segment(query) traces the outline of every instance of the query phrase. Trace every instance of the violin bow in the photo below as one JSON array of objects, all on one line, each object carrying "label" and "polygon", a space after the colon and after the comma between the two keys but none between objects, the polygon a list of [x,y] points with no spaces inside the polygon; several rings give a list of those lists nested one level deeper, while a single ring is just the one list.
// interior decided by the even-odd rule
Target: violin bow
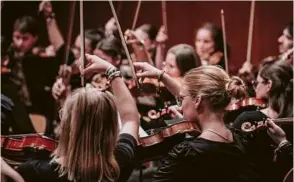
[{"label": "violin bow", "polygon": [[246,62],[249,63],[251,62],[251,58],[252,44],[253,32],[254,20],[255,4],[255,0],[252,0],[251,3],[250,15],[249,26],[249,31],[248,38],[247,51]]},{"label": "violin bow", "polygon": [[[81,69],[82,73],[85,67],[85,39],[84,28],[84,24],[83,19],[84,21],[83,10],[83,0],[80,0],[80,29],[81,45]],[[81,76],[81,84],[83,88],[85,85],[85,81],[83,73]]]},{"label": "violin bow", "polygon": [[[69,15],[68,28],[68,32],[65,46],[64,63],[66,66],[68,63],[70,49],[70,46],[72,38],[73,25],[74,21],[74,17],[75,11],[76,1],[72,1],[70,8]],[[62,70],[61,75],[63,77],[67,76],[66,75],[66,71],[64,70]]]},{"label": "violin bow", "polygon": [[132,30],[134,30],[135,29],[138,17],[141,5],[141,0],[139,0],[137,4],[136,10],[134,18],[132,25]]},{"label": "violin bow", "polygon": [[65,47],[65,51],[64,64],[68,64],[68,59],[70,50],[70,46],[72,37],[73,27],[75,11],[76,1],[72,1],[69,14],[68,31],[66,43]]},{"label": "violin bow", "polygon": [[123,46],[129,63],[131,68],[132,74],[134,78],[137,88],[140,89],[140,85],[137,77],[136,74],[132,59],[131,58],[129,51],[127,47],[126,40],[125,41],[124,36],[122,32],[121,27],[116,14],[113,4],[112,0],[109,0],[109,2],[113,16],[115,19],[118,29],[119,33],[122,43]]},{"label": "violin bow", "polygon": [[223,37],[224,50],[225,66],[227,74],[229,74],[228,61],[227,49],[226,34],[225,22],[224,11],[225,10],[221,9],[221,21],[222,25]]},{"label": "violin bow", "polygon": [[165,27],[165,33],[167,34],[168,33],[167,20],[167,11],[166,4],[166,0],[162,0],[161,3],[162,17],[163,26]]}]

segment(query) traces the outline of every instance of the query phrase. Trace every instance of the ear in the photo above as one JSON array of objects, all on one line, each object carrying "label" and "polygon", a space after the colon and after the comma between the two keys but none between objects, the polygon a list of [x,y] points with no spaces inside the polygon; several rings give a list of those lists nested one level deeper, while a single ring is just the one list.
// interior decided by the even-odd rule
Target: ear
[{"label": "ear", "polygon": [[195,101],[194,105],[196,110],[198,110],[202,100],[202,97],[201,96],[197,96],[195,100]]},{"label": "ear", "polygon": [[269,92],[271,89],[272,85],[272,81],[270,79],[267,84],[267,91]]}]

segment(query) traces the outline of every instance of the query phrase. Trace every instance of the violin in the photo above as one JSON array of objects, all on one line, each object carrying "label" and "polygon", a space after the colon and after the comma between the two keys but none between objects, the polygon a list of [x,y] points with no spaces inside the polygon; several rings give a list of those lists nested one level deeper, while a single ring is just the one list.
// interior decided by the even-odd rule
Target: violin
[{"label": "violin", "polygon": [[[246,122],[242,123],[241,127],[241,131],[248,133],[258,130],[263,129],[261,128],[266,128],[265,122],[267,121],[265,120],[261,121]],[[275,123],[280,124],[292,124],[293,126],[293,119],[292,117],[290,118],[284,118],[272,119]]]},{"label": "violin", "polygon": [[266,104],[261,100],[256,98],[250,97],[248,98],[246,98],[235,103],[232,103],[227,106],[225,110],[227,111],[224,116],[224,120],[226,123],[230,123],[235,121],[236,119],[242,112],[247,111],[252,111],[261,109],[266,107]]},{"label": "violin", "polygon": [[260,99],[255,98],[251,97],[250,98],[246,98],[238,102],[231,104],[230,105],[226,107],[226,111],[233,111],[238,110],[242,108],[248,107],[252,107],[250,106],[256,107],[260,109],[261,108],[265,108],[266,106],[266,104]]},{"label": "violin", "polygon": [[160,82],[157,81],[157,79],[145,78],[145,79],[140,81],[140,89],[137,88],[134,80],[130,80],[128,83],[128,87],[133,96],[146,96],[144,95],[153,96],[158,96],[160,91],[160,89],[164,87],[164,84]]},{"label": "violin", "polygon": [[144,161],[145,162],[154,160],[166,155],[175,145],[180,143],[184,140],[186,136],[184,135],[187,133],[194,136],[198,136],[201,132],[200,128],[199,127],[195,122],[189,121],[182,121],[170,125],[166,127],[157,129],[153,129],[149,131],[150,135],[145,137],[141,137],[138,142],[138,147],[139,145],[138,152],[138,157],[140,161]]},{"label": "violin", "polygon": [[57,148],[58,142],[52,139],[41,134],[25,134],[23,135],[13,135],[1,136],[1,148],[2,156],[9,164],[14,165],[18,165],[27,160],[28,158],[33,157],[45,157],[45,158],[49,157],[52,152]]}]

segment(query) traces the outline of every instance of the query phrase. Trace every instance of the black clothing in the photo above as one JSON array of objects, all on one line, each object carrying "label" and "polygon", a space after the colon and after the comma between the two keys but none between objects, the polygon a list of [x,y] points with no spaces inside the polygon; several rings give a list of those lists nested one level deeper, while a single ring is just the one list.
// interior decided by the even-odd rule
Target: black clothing
[{"label": "black clothing", "polygon": [[[242,124],[245,122],[256,123],[258,122],[259,124],[266,120],[267,116],[259,111],[247,111],[249,112],[244,112],[236,119],[234,123],[234,127],[239,131],[246,141],[244,147],[245,145],[248,160],[253,162],[257,169],[255,173],[259,175],[263,178],[259,181],[275,182],[282,181],[282,177],[281,174],[284,173],[284,169],[275,164],[273,160],[274,156],[274,152],[276,144],[274,142],[267,133],[267,129],[265,127],[261,127],[254,131],[249,133],[243,132],[241,129]],[[286,133],[293,134],[293,128],[290,132],[288,127],[284,128]]]},{"label": "black clothing", "polygon": [[[40,182],[38,181],[47,182],[52,182],[54,181],[67,182],[67,175],[60,177],[59,176],[57,168],[61,166],[55,162],[50,163],[50,159],[46,160],[32,160],[25,163],[20,166],[17,170],[22,176],[26,182]],[[120,176],[118,181],[127,181],[133,169],[133,160],[135,155],[136,141],[134,137],[128,134],[120,134],[119,139],[115,152],[116,161],[117,161],[120,168]]]},{"label": "black clothing", "polygon": [[[277,150],[276,149],[275,164],[277,169],[280,169],[277,171],[282,178],[283,177],[288,173],[290,169],[293,169],[293,146],[290,142],[282,146]],[[292,180],[293,178],[293,173],[292,175]]]},{"label": "black clothing", "polygon": [[11,73],[5,75],[5,83],[0,84],[2,85],[13,84],[17,91],[19,99],[26,107],[27,111],[31,113],[34,113],[43,115],[50,120],[52,119],[53,115],[54,102],[53,98],[51,94],[51,87],[53,84],[57,75],[60,63],[60,60],[57,59],[57,57],[42,57],[33,53],[29,53],[25,55],[20,57],[15,57],[11,56],[10,58],[8,67],[11,69]]},{"label": "black clothing", "polygon": [[21,134],[34,133],[36,132],[32,124],[25,106],[20,100],[18,96],[17,90],[13,84],[5,84],[7,85],[2,85],[1,104],[1,134],[4,135]]},{"label": "black clothing", "polygon": [[211,141],[203,138],[195,138],[192,140],[187,140],[176,146],[169,153],[167,158],[163,161],[163,165],[159,168],[157,172],[154,176],[154,181],[172,181],[176,182],[181,181],[181,182],[188,181],[203,181],[207,182],[222,181],[228,182],[233,181],[247,181],[243,179],[248,177],[245,173],[245,169],[249,166],[242,164],[245,164],[242,144],[237,135],[234,134],[234,142],[230,143],[224,143],[215,141]]},{"label": "black clothing", "polygon": [[66,61],[64,61],[65,57],[65,50],[66,52],[65,44],[64,44],[57,50],[56,51],[56,56],[58,60],[60,60],[61,65],[63,63],[67,63],[67,65],[71,65],[75,60],[74,55],[72,51],[69,51],[69,53],[68,57]]}]

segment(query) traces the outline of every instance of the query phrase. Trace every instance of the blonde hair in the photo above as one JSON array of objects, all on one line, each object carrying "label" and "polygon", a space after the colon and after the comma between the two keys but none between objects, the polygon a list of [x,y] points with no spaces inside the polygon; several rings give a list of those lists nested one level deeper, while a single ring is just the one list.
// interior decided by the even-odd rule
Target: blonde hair
[{"label": "blonde hair", "polygon": [[95,180],[100,181],[104,180],[111,181],[117,181],[119,174],[119,167],[114,156],[114,152],[118,135],[118,116],[113,97],[108,93],[99,91],[98,89],[92,88],[80,88],[67,98],[65,102],[61,119],[60,130],[60,138],[58,146],[54,154],[54,159],[62,157],[62,163],[59,172],[60,176],[67,175],[68,180],[77,181],[91,181]]},{"label": "blonde hair", "polygon": [[240,99],[246,97],[246,87],[243,81],[239,77],[235,77],[230,78],[228,74],[222,69],[217,66],[207,65],[209,66],[203,66],[190,70],[184,77],[184,82],[188,88],[189,95],[194,98],[201,95],[206,102],[209,106],[212,111],[217,111],[224,110],[226,106],[231,102],[231,98],[235,98]]}]

